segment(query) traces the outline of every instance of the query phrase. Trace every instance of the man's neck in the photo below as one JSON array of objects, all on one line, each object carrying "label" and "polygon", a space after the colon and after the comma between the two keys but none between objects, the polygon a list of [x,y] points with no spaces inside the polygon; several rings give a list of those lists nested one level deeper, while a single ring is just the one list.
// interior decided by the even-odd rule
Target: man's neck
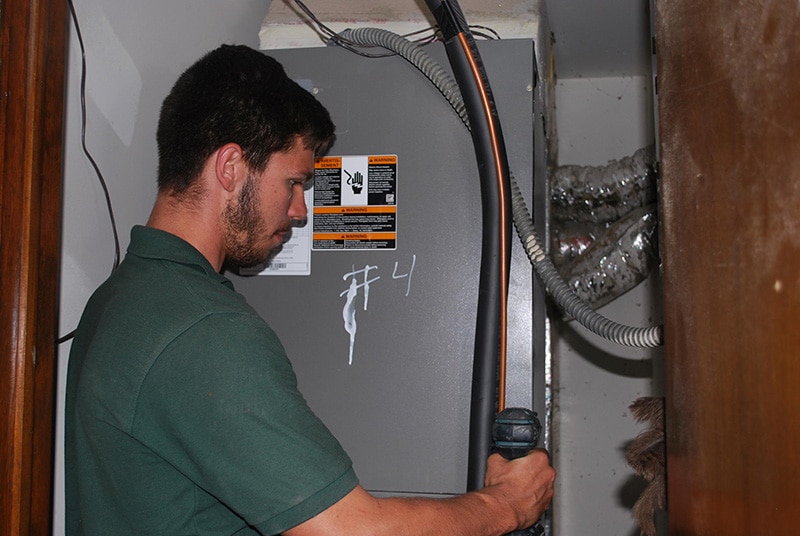
[{"label": "man's neck", "polygon": [[179,237],[191,244],[206,258],[216,271],[220,271],[225,257],[223,236],[219,223],[219,212],[214,212],[213,208],[207,205],[190,207],[166,194],[159,194],[146,225],[164,231]]}]

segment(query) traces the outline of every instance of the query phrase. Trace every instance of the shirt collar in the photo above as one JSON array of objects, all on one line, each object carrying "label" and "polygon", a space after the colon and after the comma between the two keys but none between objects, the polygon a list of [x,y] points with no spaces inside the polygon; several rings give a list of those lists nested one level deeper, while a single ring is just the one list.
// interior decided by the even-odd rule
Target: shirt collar
[{"label": "shirt collar", "polygon": [[137,225],[132,228],[130,244],[127,249],[128,253],[144,258],[165,260],[182,264],[202,272],[221,283],[233,289],[233,285],[231,281],[216,271],[207,259],[191,244],[179,237],[163,230]]}]

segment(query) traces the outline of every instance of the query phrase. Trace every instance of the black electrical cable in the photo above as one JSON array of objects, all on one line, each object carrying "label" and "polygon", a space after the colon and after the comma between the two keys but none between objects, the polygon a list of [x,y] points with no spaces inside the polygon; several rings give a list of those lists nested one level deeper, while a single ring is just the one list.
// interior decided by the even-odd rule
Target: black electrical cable
[{"label": "black electrical cable", "polygon": [[480,174],[483,221],[481,264],[473,368],[467,477],[467,491],[483,488],[486,469],[485,465],[492,445],[491,429],[497,411],[504,406],[504,381],[497,382],[505,376],[506,310],[511,244],[511,217],[510,182],[507,158],[501,129],[488,80],[466,20],[457,3],[425,0],[438,23],[445,40],[445,48],[459,86],[467,89],[461,92],[467,111]]},{"label": "black electrical cable", "polygon": [[[80,91],[81,113],[81,143],[83,152],[91,164],[103,190],[111,224],[114,239],[115,253],[112,268],[112,272],[119,266],[121,254],[120,251],[120,244],[115,217],[107,184],[98,165],[88,149],[86,142],[86,129],[87,121],[86,98],[86,77],[87,73],[85,48],[81,31],[76,12],[72,0],[67,0],[73,22],[76,32],[81,52],[81,74]],[[59,345],[73,338],[75,334],[75,329],[69,333],[57,339],[55,344]]]}]

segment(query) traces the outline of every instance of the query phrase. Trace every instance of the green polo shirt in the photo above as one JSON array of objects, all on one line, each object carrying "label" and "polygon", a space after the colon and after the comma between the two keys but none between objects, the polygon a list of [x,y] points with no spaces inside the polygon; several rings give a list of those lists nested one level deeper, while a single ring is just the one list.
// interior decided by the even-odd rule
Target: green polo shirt
[{"label": "green polo shirt", "polygon": [[316,515],[343,497],[358,484],[349,458],[297,391],[295,374],[275,333],[193,246],[169,233],[144,227],[134,227],[126,259],[90,299],[82,317],[70,352],[66,407],[66,493],[67,535],[182,535],[277,534]]}]

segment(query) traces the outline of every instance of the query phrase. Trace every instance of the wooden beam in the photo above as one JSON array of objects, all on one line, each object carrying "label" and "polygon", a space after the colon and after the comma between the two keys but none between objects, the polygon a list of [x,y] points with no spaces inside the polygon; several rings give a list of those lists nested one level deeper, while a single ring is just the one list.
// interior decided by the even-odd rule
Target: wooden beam
[{"label": "wooden beam", "polygon": [[2,170],[0,187],[0,388],[0,535],[51,534],[53,426],[57,316],[57,283],[59,268],[63,102],[66,49],[67,12],[65,0],[0,0],[2,91],[0,95],[0,163]]},{"label": "wooden beam", "polygon": [[667,428],[669,521],[671,534],[795,534],[800,513],[800,329],[796,326],[800,315],[800,44],[800,13],[796,0],[733,1],[725,0],[656,0],[656,33],[662,188],[662,217],[667,377]]}]

